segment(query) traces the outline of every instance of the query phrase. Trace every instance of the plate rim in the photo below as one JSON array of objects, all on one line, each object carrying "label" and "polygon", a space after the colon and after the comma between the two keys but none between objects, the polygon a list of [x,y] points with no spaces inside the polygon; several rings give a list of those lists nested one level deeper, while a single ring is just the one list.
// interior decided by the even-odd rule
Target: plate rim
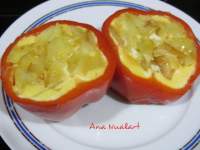
[{"label": "plate rim", "polygon": [[[117,1],[119,0],[114,1],[108,0],[109,1],[101,0],[97,0],[99,1],[93,0],[84,1],[82,0],[82,3],[90,2],[98,4],[98,3],[102,2],[102,3],[104,2],[105,3],[106,1],[107,5],[109,4],[107,2],[110,2],[115,3],[120,2],[121,4],[124,3],[128,4],[128,3],[136,6],[136,5],[140,6],[144,8],[147,8],[143,6],[133,2],[128,2],[124,0],[122,1],[123,0]],[[194,141],[194,137],[196,141],[196,138],[199,143],[200,141],[198,141],[200,138],[200,129],[189,142],[184,145],[181,149],[187,149],[192,148],[190,147],[195,145],[194,144],[199,144],[195,142],[196,143],[192,142]],[[34,23],[33,24],[33,25],[28,27],[25,31],[25,32],[29,30],[30,29],[32,29],[32,27],[36,27]],[[13,109],[12,100],[9,107],[9,105],[8,103],[9,108],[7,108],[8,112],[8,113],[10,116],[9,111],[8,109],[11,108]],[[29,12],[38,7],[38,6],[43,4],[43,5],[47,2],[44,2],[42,3],[28,11]],[[42,17],[44,17],[53,12],[55,11],[52,11],[50,12],[44,16]],[[72,4],[71,5],[75,4],[73,5],[81,3],[81,2],[76,3],[76,2]],[[2,39],[2,36],[6,33],[7,29],[2,35],[1,37]],[[60,8],[56,9],[55,12],[57,9],[57,12]],[[21,17],[17,19],[18,21]],[[39,19],[35,21],[36,23]],[[3,94],[4,96],[4,92],[2,92]],[[51,149],[49,148],[47,147],[47,149]],[[15,23],[14,21],[13,25]],[[6,104],[5,104],[6,106],[8,105]],[[35,145],[33,144],[32,144],[33,146]],[[50,19],[46,20],[47,21]],[[9,27],[10,28],[12,25]],[[4,100],[6,99],[5,97]],[[69,6],[68,4],[67,6]],[[7,99],[9,99],[8,97]],[[14,121],[13,123],[15,123]],[[189,144],[190,146],[188,146]]]}]

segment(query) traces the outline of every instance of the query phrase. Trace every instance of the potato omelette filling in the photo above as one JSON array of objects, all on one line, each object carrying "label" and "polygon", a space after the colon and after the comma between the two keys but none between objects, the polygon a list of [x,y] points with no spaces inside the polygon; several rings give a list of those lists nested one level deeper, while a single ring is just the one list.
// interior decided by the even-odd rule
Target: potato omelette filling
[{"label": "potato omelette filling", "polygon": [[13,48],[9,54],[8,58],[8,62],[12,62],[12,71],[10,79],[12,83],[12,87],[17,96],[24,98],[31,99],[37,101],[47,101],[54,100],[65,94],[76,87],[79,83],[88,82],[94,80],[104,74],[106,68],[108,63],[106,58],[99,48],[97,38],[93,32],[82,27],[75,26],[63,24],[58,24],[49,27],[37,35],[33,35],[27,36],[21,39]]},{"label": "potato omelette filling", "polygon": [[187,83],[189,79],[196,69],[197,51],[195,44],[189,37],[183,26],[181,24],[167,16],[151,15],[136,15],[128,13],[124,13],[112,20],[109,30],[109,33],[112,38],[119,49],[118,53],[121,61],[132,73],[143,78],[149,78],[153,76],[155,78],[160,82],[170,87],[175,89],[182,88]]}]

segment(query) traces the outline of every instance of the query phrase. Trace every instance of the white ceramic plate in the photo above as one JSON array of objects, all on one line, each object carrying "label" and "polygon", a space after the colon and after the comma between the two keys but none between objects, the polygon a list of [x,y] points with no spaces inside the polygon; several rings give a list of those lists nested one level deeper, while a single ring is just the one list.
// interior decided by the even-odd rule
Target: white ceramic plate
[{"label": "white ceramic plate", "polygon": [[[49,149],[56,150],[79,150],[114,149],[123,150],[127,149],[142,150],[172,150],[181,149],[188,150],[193,148],[200,140],[200,121],[199,117],[200,111],[200,86],[197,81],[192,89],[183,97],[177,102],[172,104],[163,106],[147,105],[132,105],[123,103],[117,100],[119,98],[111,93],[107,94],[102,100],[84,107],[72,117],[61,122],[55,123],[51,122],[47,122],[34,115],[15,104],[5,94],[2,89],[0,100],[0,135],[13,150],[27,150],[38,149],[45,150]],[[100,29],[103,22],[108,16],[117,10],[127,7],[131,7],[139,9],[152,9],[168,11],[185,20],[192,28],[197,37],[200,38],[200,26],[195,20],[179,10],[161,1],[151,0],[99,1],[67,0],[64,1],[52,0],[44,3],[34,8],[14,22],[6,31],[2,36],[0,40],[0,49],[1,55],[7,46],[20,34],[36,26],[48,21],[60,19],[68,19],[91,24]],[[114,125],[116,126],[125,125],[126,123],[130,125],[141,125],[131,129],[118,129],[114,130],[109,128],[109,125]],[[105,126],[106,129],[90,129],[92,123],[96,126]]]}]

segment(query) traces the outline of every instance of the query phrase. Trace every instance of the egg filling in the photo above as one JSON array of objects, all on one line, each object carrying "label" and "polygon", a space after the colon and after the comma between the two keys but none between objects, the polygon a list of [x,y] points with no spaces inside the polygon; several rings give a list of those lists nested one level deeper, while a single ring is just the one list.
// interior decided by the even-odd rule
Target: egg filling
[{"label": "egg filling", "polygon": [[56,23],[58,24],[49,27],[37,35],[33,35],[27,36],[19,40],[16,44],[12,49],[8,56],[8,62],[12,63],[12,71],[10,79],[12,84],[12,88],[18,97],[30,99],[37,101],[48,101],[57,99],[76,87],[79,83],[88,82],[94,80],[103,75],[108,64],[106,57],[104,55],[99,48],[97,38],[93,32],[82,27],[63,24]]},{"label": "egg filling", "polygon": [[188,81],[191,76],[194,72],[196,68],[196,49],[195,44],[192,39],[190,39],[186,31],[182,25],[178,22],[174,20],[167,16],[151,15],[136,15],[129,13],[124,13],[113,19],[109,28],[109,33],[114,42],[119,48],[118,52],[120,60],[132,73],[140,77],[145,78],[151,78],[152,76],[162,83],[172,88],[177,89],[182,88]]}]

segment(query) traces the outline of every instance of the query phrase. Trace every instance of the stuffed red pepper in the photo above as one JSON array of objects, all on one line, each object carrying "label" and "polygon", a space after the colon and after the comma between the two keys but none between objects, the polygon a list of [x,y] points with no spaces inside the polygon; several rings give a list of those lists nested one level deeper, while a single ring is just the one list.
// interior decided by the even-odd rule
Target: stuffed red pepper
[{"label": "stuffed red pepper", "polygon": [[90,25],[69,21],[54,21],[42,25],[20,36],[8,47],[3,55],[1,62],[1,75],[3,86],[7,94],[17,103],[29,110],[38,114],[44,118],[49,120],[58,121],[75,113],[82,106],[91,102],[94,102],[100,99],[105,93],[112,78],[115,67],[115,58],[110,50],[109,45],[99,31]]},{"label": "stuffed red pepper", "polygon": [[176,100],[189,90],[194,81],[200,73],[200,49],[198,42],[191,29],[184,21],[173,15],[167,12],[150,10],[152,11],[145,11],[133,9],[124,9],[118,11],[112,15],[105,21],[102,29],[105,36],[108,40],[112,47],[118,57],[117,69],[112,84],[113,89],[132,103],[141,103],[146,104],[150,103],[163,104]]}]

